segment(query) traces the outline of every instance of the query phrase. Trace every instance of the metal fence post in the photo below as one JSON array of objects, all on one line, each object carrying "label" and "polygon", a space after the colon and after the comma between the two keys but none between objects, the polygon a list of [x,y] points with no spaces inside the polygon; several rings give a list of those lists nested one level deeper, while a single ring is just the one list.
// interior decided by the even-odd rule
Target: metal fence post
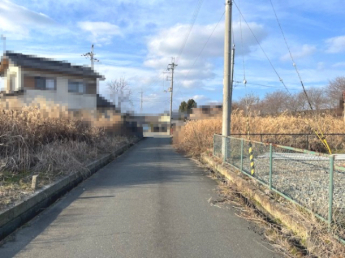
[{"label": "metal fence post", "polygon": [[243,157],[244,145],[244,141],[242,137],[241,142],[241,167],[240,170],[242,174],[243,172]]},{"label": "metal fence post", "polygon": [[334,155],[330,155],[330,165],[329,182],[329,203],[328,220],[328,229],[330,232],[331,228],[333,211],[333,198],[334,186],[333,182],[334,164]]},{"label": "metal fence post", "polygon": [[270,164],[269,167],[269,188],[271,192],[272,189],[272,178],[273,162],[273,157],[272,144],[270,144],[269,159]]}]

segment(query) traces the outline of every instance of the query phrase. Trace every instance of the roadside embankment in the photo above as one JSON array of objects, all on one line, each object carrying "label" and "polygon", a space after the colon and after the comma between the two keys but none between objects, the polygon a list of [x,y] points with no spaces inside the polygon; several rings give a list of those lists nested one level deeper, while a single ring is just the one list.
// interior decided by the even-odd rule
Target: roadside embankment
[{"label": "roadside embankment", "polygon": [[[1,215],[0,224],[0,238],[35,215],[39,209],[46,207],[65,192],[78,183],[81,179],[97,170],[101,164],[105,164],[106,160],[117,155],[137,140],[140,136],[123,127],[123,121],[114,118],[121,117],[121,113],[106,117],[102,112],[81,110],[77,115],[62,106],[52,104],[42,100],[29,106],[13,109],[0,109],[0,211]],[[26,212],[29,208],[33,211]],[[96,160],[97,166],[93,165]]]},{"label": "roadside embankment", "polygon": [[61,178],[51,184],[44,187],[13,206],[4,210],[5,211],[0,212],[0,240],[1,240],[31,219],[53,203],[67,192],[71,190],[81,182],[96,172],[115,158],[124,152],[139,140],[138,139],[130,143],[128,143],[118,148],[112,153],[104,155],[96,160],[88,164],[84,170],[75,172]]},{"label": "roadside embankment", "polygon": [[[272,229],[273,228],[279,229],[280,239],[288,238],[290,243],[286,250],[294,257],[301,257],[293,253],[294,245],[306,255],[312,257],[342,257],[345,252],[345,246],[338,240],[336,235],[342,236],[344,232],[344,226],[333,225],[330,233],[328,225],[313,214],[310,213],[302,207],[287,200],[280,195],[247,176],[228,164],[217,158],[212,155],[214,135],[221,133],[221,118],[207,118],[209,119],[197,120],[188,122],[174,134],[173,143],[175,148],[188,156],[197,158],[217,174],[226,178],[226,191],[235,193],[235,195],[228,195],[227,200],[232,203],[234,199],[237,195],[244,199],[260,213],[264,214],[269,219],[265,225]],[[281,133],[282,137],[276,138],[280,144],[288,144],[289,140],[284,133],[309,133],[311,126],[314,122],[310,118],[294,117],[290,115],[283,114],[275,117],[268,117],[250,116],[250,129],[257,133]],[[326,132],[343,132],[343,121],[337,118],[326,116],[320,118],[319,124]],[[246,117],[240,112],[235,111],[232,115],[232,132],[246,134]],[[329,141],[330,145],[333,150],[339,150],[344,149],[344,141],[340,138],[335,137],[333,141]],[[321,142],[316,142],[315,140],[315,146],[319,146]],[[273,245],[278,245],[273,239]],[[274,222],[272,225],[270,221]],[[270,235],[265,233],[266,236]]]},{"label": "roadside embankment", "polygon": [[[14,110],[0,110],[0,211],[10,207],[15,203],[30,195],[36,190],[52,183],[64,176],[77,172],[87,170],[86,165],[104,155],[109,154],[124,145],[132,142],[136,137],[125,132],[119,133],[115,131],[109,132],[109,128],[95,118],[91,122],[91,112],[86,116],[76,117],[61,106],[51,106],[44,102]],[[36,177],[36,185],[33,191],[32,182],[32,177]],[[109,119],[108,124],[117,125],[117,121]]]},{"label": "roadside embankment", "polygon": [[209,151],[201,155],[200,160],[203,164],[215,172],[221,174],[229,183],[233,189],[247,200],[258,210],[264,214],[277,224],[281,231],[290,231],[289,235],[298,245],[302,245],[302,249],[306,249],[306,255],[313,257],[341,257],[345,252],[345,245],[336,240],[332,234],[328,232],[327,224],[323,222],[302,208],[282,198],[278,195],[270,191],[253,180],[247,177],[232,167],[224,164],[218,159],[213,157]]}]

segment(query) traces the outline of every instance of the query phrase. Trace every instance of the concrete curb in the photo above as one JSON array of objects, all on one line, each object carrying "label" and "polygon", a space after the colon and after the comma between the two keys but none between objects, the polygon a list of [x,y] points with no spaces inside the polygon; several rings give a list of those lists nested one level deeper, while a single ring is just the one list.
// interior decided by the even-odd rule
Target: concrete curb
[{"label": "concrete curb", "polygon": [[[0,213],[0,241],[13,232],[18,228],[30,220],[53,203],[59,198],[96,172],[101,168],[109,163],[128,149],[135,144],[128,144],[121,147],[113,153],[106,155],[87,165],[88,171],[79,172],[67,176],[50,185],[47,186],[42,190],[29,197],[29,198],[10,208]],[[138,139],[135,143],[139,142],[142,139]]]},{"label": "concrete curb", "polygon": [[201,161],[213,170],[219,173],[232,182],[243,195],[250,200],[252,200],[256,207],[265,214],[272,215],[270,216],[274,218],[279,220],[283,224],[290,229],[297,235],[303,239],[307,239],[309,232],[307,228],[296,217],[291,214],[291,210],[277,202],[271,199],[270,196],[265,193],[256,187],[251,180],[249,181],[245,179],[237,173],[230,168],[227,168],[222,165],[218,164],[210,157],[205,154],[201,155]]}]

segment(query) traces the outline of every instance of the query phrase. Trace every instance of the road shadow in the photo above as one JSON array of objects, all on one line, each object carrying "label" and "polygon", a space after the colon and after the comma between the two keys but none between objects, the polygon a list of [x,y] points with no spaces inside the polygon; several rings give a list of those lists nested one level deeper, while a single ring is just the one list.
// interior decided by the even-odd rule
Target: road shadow
[{"label": "road shadow", "polygon": [[[118,158],[101,169],[96,173],[68,193],[50,207],[14,233],[4,241],[13,240],[15,241],[6,243],[0,248],[0,257],[12,257],[21,252],[35,248],[49,248],[49,243],[57,243],[65,241],[75,241],[75,238],[61,238],[61,236],[49,237],[49,241],[43,242],[39,240],[35,240],[40,234],[44,234],[47,229],[56,227],[70,229],[75,221],[89,212],[86,207],[82,205],[72,209],[67,215],[61,214],[65,209],[79,202],[86,202],[95,198],[99,202],[104,202],[104,206],[108,200],[116,201],[116,194],[104,195],[96,195],[104,190],[111,190],[116,189],[117,192],[138,187],[161,187],[166,183],[195,182],[203,179],[199,175],[206,174],[188,159],[177,153],[173,149],[171,143],[171,137],[164,137],[152,137],[140,142]],[[35,244],[29,246],[34,240]],[[90,215],[90,221],[93,215]]]}]

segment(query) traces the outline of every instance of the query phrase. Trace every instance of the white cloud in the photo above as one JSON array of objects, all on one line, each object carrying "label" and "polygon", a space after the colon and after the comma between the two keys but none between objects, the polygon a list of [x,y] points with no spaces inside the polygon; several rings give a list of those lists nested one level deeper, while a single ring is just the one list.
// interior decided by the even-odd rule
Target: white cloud
[{"label": "white cloud", "polygon": [[326,1],[316,0],[302,0],[304,1],[296,0],[289,0],[291,1],[286,1],[285,5],[290,5],[290,7],[295,8],[303,9],[309,12],[312,12],[316,11],[317,12],[321,10],[326,13],[342,13],[342,8],[340,7],[344,4],[343,0],[330,0]]},{"label": "white cloud", "polygon": [[334,37],[326,40],[328,47],[326,51],[326,52],[331,53],[337,53],[344,52],[345,50],[345,36],[337,36],[339,37]]},{"label": "white cloud", "polygon": [[41,13],[37,13],[30,10],[22,6],[13,3],[7,0],[0,0],[0,31],[13,39],[20,39],[28,37],[32,29],[41,30],[48,26],[56,25],[54,21],[46,15]]},{"label": "white cloud", "polygon": [[[165,29],[161,31],[156,35],[150,38],[148,42],[149,57],[166,56],[177,56],[184,41],[189,29],[189,25],[179,24],[168,29]],[[190,35],[182,55],[185,58],[195,58],[200,52],[214,29],[216,24],[211,24],[207,25],[195,25],[191,34]],[[224,36],[224,24],[220,23],[215,30],[212,36],[202,54],[203,57],[216,57],[223,56]],[[258,44],[248,28],[242,25],[242,29],[243,47],[239,48],[239,54],[247,54],[251,51],[251,47]],[[263,26],[254,22],[250,22],[249,25],[256,36],[259,42],[263,40],[267,35],[267,34]],[[233,32],[238,42],[241,37],[240,23],[238,22],[233,24]]]},{"label": "white cloud", "polygon": [[323,62],[318,62],[317,65],[317,70],[322,71],[325,69],[325,63]]},{"label": "white cloud", "polygon": [[[311,55],[316,52],[316,47],[312,45],[305,44],[300,48],[302,49],[298,50],[292,51],[292,55],[295,60],[310,56]],[[282,62],[283,61],[291,61],[290,54],[288,53],[281,57]]]},{"label": "white cloud", "polygon": [[338,62],[334,64],[331,66],[336,68],[339,67],[345,67],[345,62]]},{"label": "white cloud", "polygon": [[114,36],[122,36],[119,26],[112,24],[108,22],[95,22],[85,21],[83,22],[78,22],[78,27],[87,32],[91,33],[91,35],[89,38],[90,41],[95,43],[102,44],[109,44]]},{"label": "white cloud", "polygon": [[[188,89],[205,87],[205,80],[211,80],[215,78],[215,67],[212,62],[217,58],[223,57],[224,49],[224,25],[222,22],[214,29],[217,24],[199,25],[194,25],[192,33],[190,35],[184,50],[178,61],[178,66],[175,71],[178,79],[177,83],[184,88]],[[149,38],[147,43],[148,53],[147,58],[144,63],[145,66],[159,70],[166,67],[171,61],[172,56],[177,57],[179,53],[189,29],[189,25],[179,24],[170,28],[162,30],[155,35]],[[246,55],[252,52],[257,44],[255,39],[248,28],[242,25],[242,30],[243,46],[237,48],[237,54],[242,54]],[[263,26],[252,21],[249,25],[260,43],[265,38],[267,34]],[[240,23],[233,23],[234,33],[238,45],[241,38],[241,28]],[[204,45],[208,41],[207,46],[203,49]],[[208,40],[213,30],[212,37]]]},{"label": "white cloud", "polygon": [[191,98],[194,99],[197,103],[198,104],[204,103],[210,101],[210,98],[206,96],[202,95],[195,95]]}]

